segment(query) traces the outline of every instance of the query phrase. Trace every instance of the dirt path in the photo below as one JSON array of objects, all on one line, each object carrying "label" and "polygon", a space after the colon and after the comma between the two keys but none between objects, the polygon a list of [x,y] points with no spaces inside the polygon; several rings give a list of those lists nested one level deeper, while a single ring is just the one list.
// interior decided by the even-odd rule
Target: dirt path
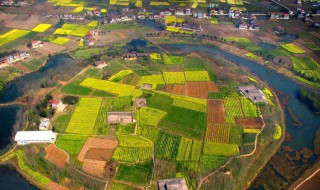
[{"label": "dirt path", "polygon": [[301,186],[306,182],[309,180],[319,172],[320,172],[320,167],[319,169],[314,172],[314,173],[304,180],[298,185],[294,188],[294,190],[298,190],[300,186]]}]

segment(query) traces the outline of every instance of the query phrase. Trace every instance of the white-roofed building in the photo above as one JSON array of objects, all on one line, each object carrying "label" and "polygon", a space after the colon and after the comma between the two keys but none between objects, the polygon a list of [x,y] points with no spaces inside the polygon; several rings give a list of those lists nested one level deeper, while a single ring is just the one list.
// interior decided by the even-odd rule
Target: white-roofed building
[{"label": "white-roofed building", "polygon": [[50,130],[48,131],[18,131],[15,136],[15,141],[16,141],[18,145],[24,145],[34,143],[54,143],[56,139],[56,134]]},{"label": "white-roofed building", "polygon": [[39,130],[48,130],[50,126],[50,120],[47,118],[42,118],[40,121]]}]

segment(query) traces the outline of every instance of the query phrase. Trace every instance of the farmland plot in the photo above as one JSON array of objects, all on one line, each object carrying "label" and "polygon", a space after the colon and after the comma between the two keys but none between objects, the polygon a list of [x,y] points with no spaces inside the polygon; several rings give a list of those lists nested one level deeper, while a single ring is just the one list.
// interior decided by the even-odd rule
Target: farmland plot
[{"label": "farmland plot", "polygon": [[223,102],[225,102],[225,105],[226,115],[232,117],[241,117],[243,116],[242,111],[240,107],[240,103],[238,99],[227,99]]},{"label": "farmland plot", "polygon": [[66,133],[75,133],[80,134],[91,135],[93,132],[97,117],[99,113],[102,102],[102,98],[81,98],[78,104],[75,108],[72,116],[66,130]]},{"label": "farmland plot", "polygon": [[107,163],[106,161],[95,160],[89,159],[85,159],[82,166],[82,170],[94,176],[101,178],[103,178],[105,173],[105,167]]},{"label": "farmland plot", "polygon": [[183,60],[183,57],[179,56],[172,56],[165,54],[163,55],[164,63],[167,65],[169,65],[182,64]]},{"label": "farmland plot", "polygon": [[228,156],[239,155],[239,147],[235,144],[228,144],[218,143],[210,142],[206,141],[204,145],[203,154],[209,155],[224,156]]},{"label": "farmland plot", "polygon": [[252,102],[246,98],[241,98],[240,101],[242,106],[242,110],[245,116],[248,117],[258,117],[258,113],[257,106]]},{"label": "farmland plot", "polygon": [[119,142],[119,146],[125,147],[140,148],[151,148],[152,146],[152,142],[140,136],[136,135],[117,135]]},{"label": "farmland plot", "polygon": [[301,54],[306,52],[305,51],[299,47],[293,44],[289,43],[290,44],[285,44],[280,46],[290,52],[297,54]]},{"label": "farmland plot", "polygon": [[185,85],[166,85],[166,87],[165,91],[170,93],[177,94],[181,95],[186,96],[187,90],[187,86]]},{"label": "farmland plot", "polygon": [[151,179],[152,173],[152,162],[148,162],[148,163],[139,164],[131,165],[120,164],[118,172],[115,178],[116,180],[126,182],[124,183],[129,183],[134,184],[140,186],[144,186],[148,184]]},{"label": "farmland plot", "polygon": [[146,125],[156,126],[160,121],[167,113],[163,111],[156,109],[148,107],[143,107],[145,108],[142,108],[138,111],[139,123],[140,126],[148,126]]},{"label": "farmland plot", "polygon": [[208,110],[207,115],[207,123],[212,124],[223,124],[225,121],[225,113],[224,102],[221,100],[208,100],[207,109]]},{"label": "farmland plot", "polygon": [[205,112],[207,111],[207,106],[205,105],[193,102],[183,99],[175,98],[173,102],[173,106],[175,106],[188,109],[196,111]]},{"label": "farmland plot", "polygon": [[185,73],[186,81],[190,82],[205,81],[210,81],[210,79],[209,75],[207,71],[185,71]]},{"label": "farmland plot", "polygon": [[162,75],[151,75],[147,76],[141,76],[139,84],[141,86],[143,84],[152,84],[152,88],[155,89],[158,84],[165,84],[165,82]]},{"label": "farmland plot", "polygon": [[46,154],[45,159],[50,162],[61,168],[64,168],[68,161],[68,155],[63,151],[55,146],[56,145],[51,144],[47,146],[46,145],[45,150]]},{"label": "farmland plot", "polygon": [[229,143],[230,134],[231,128],[229,124],[209,124],[207,128],[206,137],[206,141],[214,142],[219,143]]},{"label": "farmland plot", "polygon": [[50,41],[52,43],[59,45],[63,45],[67,43],[68,41],[69,43],[69,38],[61,37],[57,37],[59,38],[56,38]]},{"label": "farmland plot", "polygon": [[201,149],[201,141],[194,140],[183,137],[182,136],[180,143],[177,157],[177,161],[198,161],[200,157]]},{"label": "farmland plot", "polygon": [[178,153],[179,145],[181,136],[179,136],[169,133],[161,131],[160,130],[157,141],[155,143],[155,157],[158,158],[168,160],[175,160]]},{"label": "farmland plot", "polygon": [[79,153],[87,137],[88,136],[74,135],[59,135],[56,142],[56,145],[60,148],[64,150],[72,156],[77,156]]},{"label": "farmland plot", "polygon": [[197,139],[201,140],[203,135],[203,131],[198,130],[190,128],[186,128],[185,126],[182,126],[178,124],[170,122],[164,119],[162,120],[161,120],[158,126],[160,128],[166,131],[173,132],[173,133],[181,135],[188,138]]},{"label": "farmland plot", "polygon": [[160,109],[160,110],[168,112],[170,109],[173,102],[173,98],[172,98],[168,95],[160,93],[156,93],[151,96],[151,97],[147,99],[147,103],[148,107],[157,108],[155,109]]},{"label": "farmland plot", "polygon": [[163,76],[164,80],[166,83],[167,84],[185,84],[185,77],[183,72],[163,72]]},{"label": "farmland plot", "polygon": [[318,63],[316,61],[309,57],[293,57],[292,55],[291,60],[292,58],[293,67],[293,71],[297,73],[303,77],[307,79],[311,80],[315,82],[320,81],[320,67]]},{"label": "farmland plot", "polygon": [[133,162],[149,160],[152,158],[152,148],[141,148],[123,147],[117,147],[113,154],[112,158],[119,161],[126,162],[135,163]]},{"label": "farmland plot", "polygon": [[183,63],[183,67],[185,71],[200,71],[205,70],[204,68],[203,61],[202,59],[195,57],[191,57],[187,56],[186,58],[185,56]]},{"label": "farmland plot", "polygon": [[132,104],[132,97],[130,96],[122,96],[124,97],[107,98],[105,99],[110,110],[115,111],[120,111],[126,108],[126,107],[130,107]]},{"label": "farmland plot", "polygon": [[125,84],[117,83],[109,81],[99,79],[87,78],[81,82],[80,85],[96,89],[101,90],[115,94],[117,94],[120,96],[128,96],[132,94],[135,90],[135,86],[133,86]]},{"label": "farmland plot", "polygon": [[166,121],[182,126],[192,129],[198,130],[203,132],[206,126],[206,113],[192,110],[174,106],[172,106],[170,110],[166,116],[164,118]]},{"label": "farmland plot", "polygon": [[0,35],[0,46],[4,45],[13,41],[28,34],[29,34],[30,31],[17,29],[13,29],[8,32]]},{"label": "farmland plot", "polygon": [[41,32],[39,33],[44,32],[46,31],[46,30],[52,26],[52,24],[40,24],[38,25],[31,30],[35,32]]},{"label": "farmland plot", "polygon": [[219,91],[217,87],[214,82],[209,81],[207,82],[187,82],[187,96],[189,96],[199,98],[207,99],[210,92],[217,92]]},{"label": "farmland plot", "polygon": [[223,165],[226,161],[226,157],[222,156],[205,155],[202,155],[200,161],[200,170],[201,172],[205,172],[213,170],[218,168]]},{"label": "farmland plot", "polygon": [[138,126],[138,132],[137,130],[138,135],[140,135],[148,139],[153,142],[155,142],[158,136],[159,131],[160,130],[152,126],[140,126],[142,125]]},{"label": "farmland plot", "polygon": [[108,80],[114,82],[118,82],[126,76],[134,72],[131,70],[122,70],[117,73],[111,76]]},{"label": "farmland plot", "polygon": [[235,122],[237,125],[241,125],[242,126],[246,129],[261,129],[262,125],[263,127],[263,122],[262,118],[258,117],[237,117],[236,119],[235,117]]}]

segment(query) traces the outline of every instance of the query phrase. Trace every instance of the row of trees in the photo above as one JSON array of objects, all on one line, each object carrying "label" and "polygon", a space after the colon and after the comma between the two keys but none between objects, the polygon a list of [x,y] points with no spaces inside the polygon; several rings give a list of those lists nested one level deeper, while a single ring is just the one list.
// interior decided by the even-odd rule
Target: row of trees
[{"label": "row of trees", "polygon": [[316,91],[309,91],[305,89],[301,89],[298,94],[298,98],[305,103],[315,112],[320,113],[320,93]]}]

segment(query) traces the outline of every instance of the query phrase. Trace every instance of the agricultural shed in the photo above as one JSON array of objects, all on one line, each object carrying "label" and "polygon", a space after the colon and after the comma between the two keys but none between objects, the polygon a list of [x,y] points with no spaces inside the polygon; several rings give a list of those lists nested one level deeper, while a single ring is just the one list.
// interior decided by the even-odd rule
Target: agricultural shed
[{"label": "agricultural shed", "polygon": [[106,62],[102,61],[96,61],[93,63],[93,67],[94,66],[97,68],[101,69],[107,66]]},{"label": "agricultural shed", "polygon": [[152,88],[152,84],[150,84],[144,83],[143,85],[142,83],[141,89],[147,90],[151,90]]},{"label": "agricultural shed", "polygon": [[42,118],[40,121],[39,130],[48,130],[50,126],[50,120],[47,118]]},{"label": "agricultural shed", "polygon": [[120,124],[132,123],[134,122],[133,115],[133,113],[131,112],[108,112],[107,115],[107,120],[109,124],[115,124],[122,123]]},{"label": "agricultural shed", "polygon": [[240,91],[245,97],[250,99],[253,103],[257,103],[261,102],[268,103],[266,97],[262,91],[253,85],[249,85],[247,86],[237,86],[236,89]]},{"label": "agricultural shed", "polygon": [[171,179],[159,180],[158,183],[158,189],[161,190],[188,190],[187,183],[186,185],[186,180],[183,178],[174,178],[176,179]]},{"label": "agricultural shed", "polygon": [[147,102],[145,98],[136,98],[135,101],[135,107],[138,108],[146,107],[147,106]]},{"label": "agricultural shed", "polygon": [[48,131],[18,131],[15,136],[15,141],[16,141],[18,145],[24,145],[34,143],[54,143],[54,142],[56,139],[56,134],[50,130]]}]

